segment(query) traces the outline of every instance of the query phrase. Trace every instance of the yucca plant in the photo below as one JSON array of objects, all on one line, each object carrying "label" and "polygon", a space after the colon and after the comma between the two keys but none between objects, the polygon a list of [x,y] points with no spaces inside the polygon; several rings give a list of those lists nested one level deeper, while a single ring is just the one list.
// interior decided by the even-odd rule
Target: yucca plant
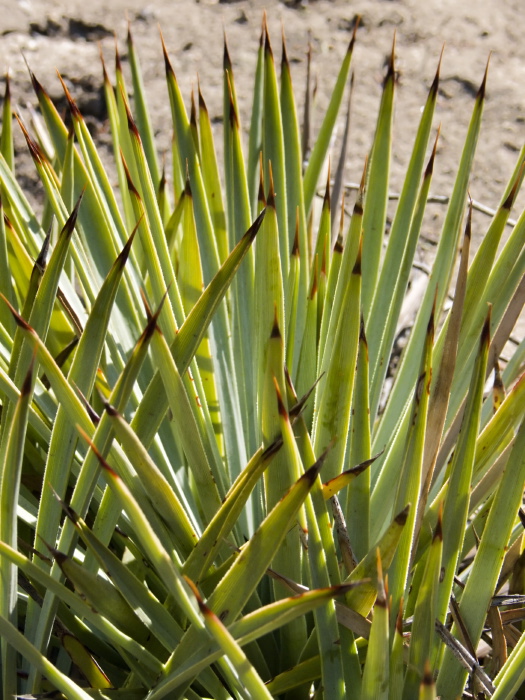
[{"label": "yucca plant", "polygon": [[525,471],[525,341],[517,342],[502,370],[499,361],[525,300],[525,213],[511,223],[510,212],[524,175],[525,148],[469,268],[472,205],[468,203],[468,185],[482,117],[486,75],[478,92],[428,282],[393,379],[389,368],[428,200],[437,141],[432,145],[439,67],[421,116],[405,178],[387,237],[395,81],[394,49],[387,70],[374,138],[355,202],[344,196],[342,176],[348,133],[331,157],[336,176],[329,175],[330,148],[348,84],[355,29],[317,135],[310,148],[307,125],[300,128],[284,40],[279,77],[265,24],[257,57],[248,141],[241,128],[232,65],[226,49],[224,67],[223,163],[217,161],[212,124],[200,89],[188,116],[167,49],[163,47],[173,132],[170,184],[159,164],[138,59],[129,33],[127,43],[132,89],[117,57],[115,86],[104,69],[104,86],[115,156],[114,169],[102,161],[82,116],[64,84],[69,110],[68,127],[35,76],[31,75],[40,111],[30,124],[18,119],[44,191],[43,207],[35,213],[17,181],[13,150],[11,98],[7,79],[0,145],[0,398],[0,620],[2,697],[120,698],[283,698],[287,699],[514,697],[525,678],[523,515],[521,508]]}]

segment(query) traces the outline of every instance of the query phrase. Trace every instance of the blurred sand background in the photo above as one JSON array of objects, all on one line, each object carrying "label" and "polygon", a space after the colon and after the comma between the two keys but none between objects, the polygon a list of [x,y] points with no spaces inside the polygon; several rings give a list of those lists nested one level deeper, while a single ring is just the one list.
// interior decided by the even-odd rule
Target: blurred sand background
[{"label": "blurred sand background", "polygon": [[[293,2],[242,0],[88,0],[0,0],[0,71],[10,70],[13,98],[22,115],[29,120],[26,104],[36,104],[23,57],[52,97],[66,109],[56,71],[63,75],[102,148],[109,148],[109,133],[103,98],[99,45],[111,72],[113,67],[115,37],[125,66],[127,24],[129,20],[143,70],[160,152],[170,152],[170,116],[158,28],[162,29],[177,77],[188,104],[191,88],[196,87],[198,75],[207,104],[219,132],[222,107],[223,29],[227,36],[243,124],[247,128],[252,95],[252,83],[263,12],[267,11],[274,52],[280,61],[281,30],[284,26],[294,82],[299,102],[303,100],[308,38],[310,34],[317,91],[314,128],[319,124],[349,39],[355,15],[362,15],[352,63],[355,78],[346,181],[358,182],[373,136],[386,57],[391,53],[394,32],[396,36],[396,65],[399,72],[394,130],[391,191],[399,191],[424,101],[445,43],[435,126],[442,125],[431,192],[436,195],[450,195],[475,96],[491,53],[484,122],[470,185],[471,197],[490,208],[497,206],[525,139],[525,15],[519,0],[359,0],[316,0]],[[431,205],[424,227],[420,260],[429,262],[445,209],[442,204]],[[34,168],[17,128],[18,175],[39,196]],[[490,222],[485,214],[474,213],[474,238],[478,240]],[[525,195],[520,196],[512,216],[517,217],[525,203]]]}]

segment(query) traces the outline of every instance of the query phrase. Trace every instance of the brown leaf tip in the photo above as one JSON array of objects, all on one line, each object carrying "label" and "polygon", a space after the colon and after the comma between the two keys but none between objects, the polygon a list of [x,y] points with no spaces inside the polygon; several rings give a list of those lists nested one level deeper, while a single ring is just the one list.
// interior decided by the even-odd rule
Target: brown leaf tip
[{"label": "brown leaf tip", "polygon": [[85,186],[79,196],[74,208],[64,226],[61,232],[60,236],[64,236],[68,237],[72,235],[75,227],[79,211],[84,196],[85,190]]},{"label": "brown leaf tip", "polygon": [[191,200],[192,196],[192,192],[190,180],[188,164],[187,163],[187,168],[186,175],[184,192],[185,196],[189,197]]},{"label": "brown leaf tip", "polygon": [[114,479],[121,479],[118,475],[107,462],[102,455],[89,436],[78,424],[77,429],[80,434],[81,434],[88,444],[95,455],[102,469],[111,475]]},{"label": "brown leaf tip", "polygon": [[15,117],[21,129],[32,157],[35,162],[43,164],[47,162],[47,159],[43,151],[37,142],[33,140],[28,131],[25,125],[19,115],[15,112]]},{"label": "brown leaf tip", "polygon": [[301,480],[304,480],[309,482],[312,486],[320,472],[321,469],[328,453],[328,449],[310,468],[306,470],[304,474],[301,476]]},{"label": "brown leaf tip", "polygon": [[59,79],[61,84],[73,119],[79,121],[83,119],[82,115],[67,86],[60,73],[57,70],[57,75]]},{"label": "brown leaf tip", "polygon": [[268,26],[267,21],[265,15],[264,26],[264,48],[266,57],[273,61],[273,52],[270,39]]},{"label": "brown leaf tip", "polygon": [[359,240],[359,244],[358,249],[356,260],[352,273],[354,275],[361,275],[362,271],[362,252],[363,236],[361,235]]},{"label": "brown leaf tip", "polygon": [[224,43],[223,52],[223,69],[231,74],[233,68],[228,46],[226,33],[224,30],[223,39],[223,45]]},{"label": "brown leaf tip", "polygon": [[263,50],[264,42],[265,27],[266,21],[266,11],[263,11],[262,19],[261,24],[261,31],[259,37],[259,52],[262,48]]},{"label": "brown leaf tip", "polygon": [[148,303],[146,299],[144,291],[141,289],[140,293],[145,307],[147,319],[147,324],[140,338],[140,342],[145,342],[150,339],[157,328],[158,319],[162,310],[163,305],[167,297],[168,290],[164,293],[155,313],[152,313]]},{"label": "brown leaf tip", "polygon": [[438,142],[440,134],[441,125],[439,125],[437,131],[436,137],[434,143],[433,149],[426,168],[424,175],[424,179],[428,179],[428,178],[432,177],[437,150]]},{"label": "brown leaf tip", "polygon": [[391,53],[388,60],[387,70],[383,85],[385,86],[390,82],[395,83],[396,78],[395,63],[395,55],[396,35],[394,31],[394,35]]},{"label": "brown leaf tip", "polygon": [[269,189],[267,197],[267,206],[276,209],[275,200],[275,193],[273,176],[273,172],[271,162],[270,160],[268,169],[269,175]]},{"label": "brown leaf tip", "polygon": [[352,53],[355,44],[357,33],[358,28],[361,20],[361,15],[355,14],[353,21],[353,30],[349,45],[346,53]]},{"label": "brown leaf tip", "polygon": [[394,521],[397,525],[404,526],[407,521],[409,512],[411,507],[410,503],[395,517]]},{"label": "brown leaf tip", "polygon": [[433,536],[433,541],[443,540],[443,528],[442,524],[443,510],[443,505],[441,504],[439,509],[437,521]]},{"label": "brown leaf tip", "polygon": [[264,206],[268,205],[267,204],[264,189],[264,170],[262,160],[262,153],[261,151],[259,161],[259,183],[258,198],[258,202]]},{"label": "brown leaf tip", "polygon": [[491,53],[490,52],[487,62],[482,82],[478,91],[476,98],[480,102],[484,100],[486,92],[486,86],[490,61],[491,57]]},{"label": "brown leaf tip", "polygon": [[46,268],[48,254],[50,245],[51,234],[52,230],[52,225],[50,225],[44,240],[38,256],[35,262],[36,267],[42,271]]},{"label": "brown leaf tip", "polygon": [[284,29],[284,23],[282,26],[282,50],[281,67],[282,71],[289,72],[290,68],[290,63],[288,57],[287,51],[286,40]]},{"label": "brown leaf tip", "polygon": [[441,66],[444,52],[445,44],[443,44],[440,55],[435,75],[429,92],[432,99],[435,99],[437,96],[439,86]]},{"label": "brown leaf tip", "polygon": [[190,121],[190,125],[195,128],[197,127],[197,114],[195,98],[194,90],[192,88],[191,93],[191,98]]},{"label": "brown leaf tip", "polygon": [[119,49],[118,47],[118,43],[116,33],[114,36],[115,58],[115,67],[116,73],[118,73],[122,74],[122,66]]},{"label": "brown leaf tip", "polygon": [[360,325],[360,329],[359,340],[364,343],[365,346],[367,346],[367,341],[365,329],[365,324],[363,315],[361,313]]},{"label": "brown leaf tip", "polygon": [[465,237],[471,240],[472,225],[472,221],[473,205],[472,199],[469,192],[468,196],[469,200],[469,206],[465,228],[465,234],[464,232]]},{"label": "brown leaf tip", "polygon": [[233,90],[230,76],[231,76],[230,71],[226,71],[226,75],[228,87],[229,103],[229,108],[228,112],[230,127],[238,130],[240,127],[239,118],[235,107],[235,103],[233,94]]},{"label": "brown leaf tip", "polygon": [[274,304],[274,316],[272,328],[270,336],[271,339],[277,338],[282,339],[282,335],[280,330],[279,323],[277,308],[277,304]]},{"label": "brown leaf tip", "polygon": [[127,29],[127,41],[128,47],[132,48],[133,46],[133,41],[131,29],[131,23],[128,18]]},{"label": "brown leaf tip", "polygon": [[157,321],[156,314],[152,316],[148,316],[146,326],[139,340],[140,343],[144,343],[149,341],[149,340],[153,335],[157,327]]},{"label": "brown leaf tip", "polygon": [[81,519],[80,517],[72,507],[64,502],[55,492],[55,496],[60,504],[66,515],[73,523],[74,525],[78,525]]},{"label": "brown leaf tip", "polygon": [[122,94],[123,100],[126,112],[127,119],[128,123],[128,129],[139,142],[140,140],[140,133],[138,128],[133,118],[128,101],[123,93]]},{"label": "brown leaf tip", "polygon": [[203,616],[208,617],[215,615],[208,606],[204,602],[199,590],[194,582],[188,577],[184,575],[183,577],[190,588],[198,603],[200,611]]},{"label": "brown leaf tip", "polygon": [[124,266],[128,259],[131,248],[135,237],[141,222],[142,222],[143,215],[141,215],[138,222],[137,222],[124,246],[118,256],[116,261],[116,265],[122,267]]},{"label": "brown leaf tip", "polygon": [[11,304],[7,298],[0,292],[0,297],[8,307],[10,311],[13,316],[15,322],[18,326],[24,330],[29,332],[34,333],[33,329],[20,315]]},{"label": "brown leaf tip", "polygon": [[436,288],[433,303],[429,319],[427,326],[427,338],[433,340],[435,328],[435,321],[437,298],[438,290],[436,286]]},{"label": "brown leaf tip", "polygon": [[33,72],[29,70],[30,74],[30,77],[32,84],[34,90],[38,98],[40,96],[49,97],[46,91],[38,80]]},{"label": "brown leaf tip", "polygon": [[10,81],[9,72],[6,72],[5,77],[5,89],[4,96],[5,102],[9,102],[11,97],[10,88]]},{"label": "brown leaf tip", "polygon": [[25,398],[30,396],[32,391],[32,386],[34,363],[34,358],[35,360],[34,353],[31,360],[30,365],[26,374],[20,391],[20,398]]},{"label": "brown leaf tip", "polygon": [[88,414],[90,419],[95,426],[99,424],[100,420],[100,416],[97,413],[93,408],[87,398],[75,383],[74,385],[75,389],[79,396]]},{"label": "brown leaf tip", "polygon": [[110,403],[108,401],[104,401],[104,408],[107,414],[111,417],[117,417],[120,415],[116,408]]},{"label": "brown leaf tip", "polygon": [[330,183],[330,175],[331,177],[330,168],[330,160],[328,164],[328,168],[327,181],[325,191],[323,203],[323,209],[328,209],[329,211],[331,206]]},{"label": "brown leaf tip", "polygon": [[158,192],[159,194],[163,194],[165,192],[167,184],[166,170],[165,157],[164,160],[161,174],[158,186]]},{"label": "brown leaf tip", "polygon": [[488,302],[487,307],[488,305],[487,314],[484,323],[481,336],[481,344],[489,346],[490,344],[490,330],[491,324],[492,304]]},{"label": "brown leaf tip", "polygon": [[291,256],[299,258],[300,256],[299,230],[299,210],[297,206],[296,215],[296,220],[294,238],[291,254]]},{"label": "brown leaf tip", "polygon": [[523,172],[525,168],[525,161],[521,165],[518,175],[512,186],[510,191],[507,197],[503,203],[501,207],[509,211],[512,209],[519,187],[523,177]]},{"label": "brown leaf tip", "polygon": [[257,234],[260,228],[266,213],[266,207],[260,213],[254,222],[243,237],[248,239],[253,240]]},{"label": "brown leaf tip", "polygon": [[121,159],[124,169],[128,190],[133,194],[140,200],[140,195],[133,182],[131,174],[124,156],[122,150],[120,154],[121,155]]},{"label": "brown leaf tip", "polygon": [[286,420],[288,420],[288,415],[287,410],[284,403],[277,379],[273,376],[273,381],[275,389],[279,415]]},{"label": "brown leaf tip", "polygon": [[49,551],[53,556],[58,565],[62,568],[62,566],[69,558],[63,553],[44,542]]},{"label": "brown leaf tip", "polygon": [[200,85],[200,81],[198,84],[198,94],[199,108],[201,112],[208,114],[208,111],[206,103],[204,99]]},{"label": "brown leaf tip", "polygon": [[161,44],[165,66],[165,71],[167,76],[175,78],[175,73],[170,60],[167,49],[162,32],[159,27],[160,38],[161,40]]}]

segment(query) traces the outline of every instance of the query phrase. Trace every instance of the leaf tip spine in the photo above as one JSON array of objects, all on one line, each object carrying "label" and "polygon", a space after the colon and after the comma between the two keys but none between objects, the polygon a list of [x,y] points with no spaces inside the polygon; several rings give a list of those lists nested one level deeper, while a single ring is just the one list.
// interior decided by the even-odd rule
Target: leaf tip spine
[{"label": "leaf tip spine", "polygon": [[362,275],[362,253],[363,237],[361,234],[359,242],[356,260],[352,272],[353,275]]},{"label": "leaf tip spine", "polygon": [[424,179],[428,179],[428,178],[432,177],[437,149],[440,133],[441,127],[440,123],[438,126],[436,135],[431,155],[428,162],[424,175]]},{"label": "leaf tip spine", "polygon": [[323,202],[323,209],[328,209],[329,212],[331,205],[330,184],[331,172],[331,168],[330,157],[328,163],[328,168],[327,179],[324,197]]},{"label": "leaf tip spine", "polygon": [[438,541],[443,540],[443,502],[441,502],[438,513],[438,516],[436,526],[434,530],[433,537],[433,541]]},{"label": "leaf tip spine", "polygon": [[444,55],[445,43],[443,43],[440,54],[436,71],[430,90],[430,95],[432,100],[435,100],[437,97],[439,87],[441,67],[442,63],[443,55]]},{"label": "leaf tip spine", "polygon": [[117,74],[122,74],[122,64],[121,60],[120,55],[116,33],[114,35],[114,39],[115,61],[115,69]]},{"label": "leaf tip spine", "polygon": [[365,328],[365,323],[363,314],[361,312],[360,325],[359,340],[363,343],[366,348],[368,347]]},{"label": "leaf tip spine", "polygon": [[257,234],[260,228],[266,213],[266,208],[263,208],[255,220],[246,233],[245,236],[248,240],[253,240]]},{"label": "leaf tip spine", "polygon": [[77,121],[82,121],[83,117],[77,105],[68,88],[59,71],[57,70],[56,72],[63,89],[68,105],[72,118]]},{"label": "leaf tip spine", "polygon": [[492,305],[491,303],[487,303],[487,312],[484,323],[481,336],[481,342],[482,346],[490,346],[490,329],[491,325]]},{"label": "leaf tip spine", "polygon": [[299,228],[299,206],[296,209],[296,215],[295,230],[293,243],[292,247],[291,256],[299,258],[300,256]]},{"label": "leaf tip spine", "polygon": [[525,160],[521,165],[519,172],[514,182],[508,195],[502,205],[502,209],[503,208],[509,211],[511,210],[514,204],[515,200],[520,184],[522,180],[525,167]]},{"label": "leaf tip spine", "polygon": [[409,502],[402,511],[396,516],[394,520],[397,525],[404,526],[407,521],[409,513],[411,508],[411,504]]},{"label": "leaf tip spine", "polygon": [[464,235],[466,239],[470,242],[471,238],[472,230],[472,225],[473,203],[472,198],[469,191],[468,195],[469,203],[467,218]]},{"label": "leaf tip spine", "polygon": [[11,101],[11,97],[10,84],[10,80],[9,71],[6,71],[5,76],[5,84],[4,99],[6,103]]},{"label": "leaf tip spine", "polygon": [[361,15],[357,14],[354,16],[353,25],[354,23],[352,35],[348,46],[347,53],[352,53],[353,51],[357,35],[357,31],[359,27],[361,20]]},{"label": "leaf tip spine", "polygon": [[273,62],[274,58],[272,49],[271,44],[267,19],[265,14],[264,21],[264,45],[265,55],[267,59]]},{"label": "leaf tip spine", "polygon": [[228,71],[228,72],[232,73],[233,68],[230,54],[227,39],[226,31],[223,27],[223,67],[224,71]]},{"label": "leaf tip spine", "polygon": [[33,380],[34,367],[36,352],[36,347],[33,352],[29,366],[20,390],[20,399],[26,398],[30,396],[32,392]]},{"label": "leaf tip spine", "polygon": [[123,166],[127,185],[129,192],[136,196],[138,200],[142,200],[141,199],[140,195],[133,182],[131,174],[122,150],[121,148],[120,153],[121,159]]},{"label": "leaf tip spine", "polygon": [[394,30],[394,33],[391,52],[388,60],[387,69],[383,85],[385,87],[390,83],[395,84],[396,77],[395,64],[396,33]]},{"label": "leaf tip spine", "polygon": [[274,339],[277,338],[282,338],[282,337],[279,325],[278,313],[277,308],[277,304],[274,304],[274,316],[273,323],[271,331],[270,338]]},{"label": "leaf tip spine", "polygon": [[133,49],[133,39],[131,29],[131,22],[128,16],[127,21],[127,36],[126,38],[129,49]]},{"label": "leaf tip spine", "polygon": [[175,73],[169,57],[169,56],[162,31],[159,24],[159,32],[164,61],[165,67],[166,76],[171,78],[176,79]]},{"label": "leaf tip spine", "polygon": [[267,206],[271,208],[276,209],[275,198],[275,191],[274,186],[273,173],[271,161],[268,162],[269,184],[269,189],[268,194],[266,200]]},{"label": "leaf tip spine", "polygon": [[[31,70],[30,70],[26,60],[26,64],[28,68],[33,89],[38,97],[43,97],[49,99],[49,95],[48,94],[42,85],[38,80],[35,75]],[[25,61],[25,56],[24,59]]]},{"label": "leaf tip spine", "polygon": [[492,52],[490,52],[487,61],[483,78],[479,89],[476,98],[480,103],[484,101],[486,93],[486,88],[488,73]]},{"label": "leaf tip spine", "polygon": [[288,419],[288,414],[285,406],[283,400],[281,392],[279,386],[278,381],[274,375],[273,380],[275,389],[277,402],[278,412],[281,417],[282,418],[287,421]]},{"label": "leaf tip spine", "polygon": [[37,163],[42,164],[47,162],[47,158],[37,142],[32,138],[29,132],[21,118],[19,114],[15,111],[14,115],[24,136],[25,139],[32,158]]},{"label": "leaf tip spine", "polygon": [[22,317],[11,304],[7,298],[0,292],[0,297],[8,307],[12,315],[17,326],[30,333],[35,334],[34,330]]},{"label": "leaf tip spine", "polygon": [[198,95],[199,109],[201,113],[208,114],[208,111],[207,106],[201,88],[199,76],[198,77]]}]

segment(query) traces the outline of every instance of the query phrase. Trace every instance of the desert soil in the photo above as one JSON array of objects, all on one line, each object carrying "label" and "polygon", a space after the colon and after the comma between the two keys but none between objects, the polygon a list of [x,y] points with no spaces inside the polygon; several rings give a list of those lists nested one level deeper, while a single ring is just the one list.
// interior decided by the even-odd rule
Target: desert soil
[{"label": "desert soil", "polygon": [[[308,38],[310,34],[317,91],[318,124],[350,37],[355,15],[362,16],[352,63],[355,79],[346,181],[358,181],[372,139],[387,55],[391,53],[395,33],[398,78],[391,190],[399,191],[422,107],[445,43],[435,124],[442,124],[432,190],[435,195],[450,195],[476,92],[491,54],[484,122],[470,186],[471,196],[488,207],[497,207],[525,137],[525,51],[523,41],[525,19],[520,0],[354,0],[321,0],[306,2],[239,0],[89,0],[0,0],[0,70],[10,71],[13,98],[22,115],[29,120],[28,104],[35,104],[24,59],[53,98],[65,106],[56,70],[62,74],[101,145],[109,144],[108,127],[103,101],[99,46],[109,66],[113,64],[115,37],[125,64],[127,23],[129,19],[142,66],[160,151],[169,151],[170,119],[159,33],[161,27],[183,93],[188,98],[198,79],[218,130],[222,105],[223,29],[227,35],[243,123],[247,126],[256,55],[263,13],[265,9],[276,56],[280,56],[281,31],[284,26],[297,94],[303,95]],[[21,134],[17,134],[18,174],[33,189],[36,177]],[[424,232],[429,258],[444,212],[444,205],[433,205]],[[489,223],[486,215],[475,213],[473,230],[478,241]],[[522,195],[513,214],[518,215],[525,202]]]}]

